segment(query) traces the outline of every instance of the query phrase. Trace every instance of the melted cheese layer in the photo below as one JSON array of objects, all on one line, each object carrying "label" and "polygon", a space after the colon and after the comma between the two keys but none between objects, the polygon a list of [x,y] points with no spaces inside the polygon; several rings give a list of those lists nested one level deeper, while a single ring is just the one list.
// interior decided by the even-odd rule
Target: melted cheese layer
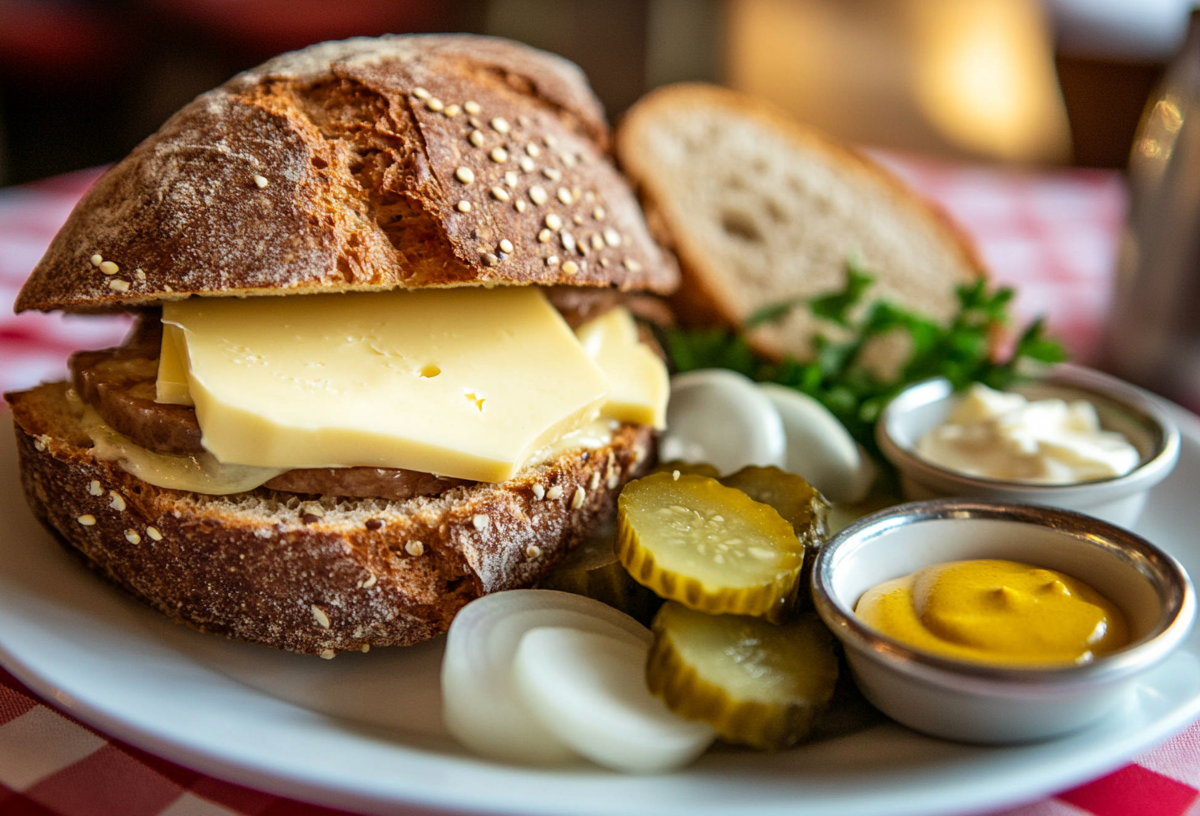
[{"label": "melted cheese layer", "polygon": [[92,453],[99,460],[117,461],[122,469],[145,482],[162,488],[213,495],[227,495],[255,489],[287,469],[222,464],[208,453],[192,456],[162,454],[140,446],[111,428],[95,410],[78,402],[83,430],[93,442]]}]

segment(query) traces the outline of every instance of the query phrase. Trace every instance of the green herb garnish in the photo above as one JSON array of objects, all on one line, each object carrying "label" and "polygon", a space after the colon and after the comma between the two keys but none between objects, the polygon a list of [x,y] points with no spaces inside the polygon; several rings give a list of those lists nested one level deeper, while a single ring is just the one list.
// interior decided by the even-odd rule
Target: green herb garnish
[{"label": "green herb garnish", "polygon": [[[678,372],[715,367],[732,369],[758,381],[780,383],[810,395],[826,406],[869,451],[875,452],[874,426],[885,404],[907,385],[935,376],[944,376],[959,390],[977,381],[999,390],[1012,386],[1028,362],[1047,364],[1064,361],[1066,354],[1061,344],[1045,335],[1043,320],[1035,320],[1020,334],[1005,360],[993,357],[995,331],[1009,323],[1007,310],[1015,292],[1007,286],[990,292],[982,279],[957,287],[959,311],[946,326],[882,299],[859,308],[874,278],[856,262],[849,261],[844,289],[814,298],[798,298],[761,308],[751,315],[740,332],[717,329],[668,329],[665,344]],[[793,309],[806,304],[813,316],[849,330],[849,338],[838,342],[818,333],[813,339],[813,359],[801,361],[789,356],[777,363],[755,355],[745,337],[746,331],[784,319]],[[909,357],[894,377],[884,378],[862,366],[862,353],[872,339],[895,332],[907,334],[911,344]]]}]

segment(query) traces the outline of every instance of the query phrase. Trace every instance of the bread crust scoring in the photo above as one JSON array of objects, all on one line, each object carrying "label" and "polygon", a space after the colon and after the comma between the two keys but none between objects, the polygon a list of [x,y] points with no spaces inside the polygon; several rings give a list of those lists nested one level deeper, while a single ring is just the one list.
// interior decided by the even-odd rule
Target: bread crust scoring
[{"label": "bread crust scoring", "polygon": [[678,270],[650,238],[633,195],[607,156],[607,128],[602,111],[578,67],[558,57],[506,41],[483,37],[411,35],[328,43],[276,58],[195,99],[97,182],[72,213],[17,299],[16,310],[95,312],[122,310],[192,295],[244,296],[470,285],[559,284],[668,292],[677,285]]}]

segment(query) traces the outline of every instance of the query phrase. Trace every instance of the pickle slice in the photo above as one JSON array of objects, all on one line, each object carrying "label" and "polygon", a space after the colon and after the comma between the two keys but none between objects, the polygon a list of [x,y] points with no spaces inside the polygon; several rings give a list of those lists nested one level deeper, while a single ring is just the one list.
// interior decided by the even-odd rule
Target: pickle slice
[{"label": "pickle slice", "polygon": [[793,604],[804,559],[804,546],[778,511],[708,477],[686,474],[658,473],[627,484],[618,500],[616,556],[635,579],[662,597],[705,612],[765,616],[778,622],[785,619]]},{"label": "pickle slice", "polygon": [[719,480],[722,484],[743,491],[754,500],[774,507],[784,519],[791,523],[794,531],[807,550],[807,557],[799,579],[797,608],[811,608],[810,576],[817,550],[828,537],[830,505],[820,492],[800,476],[773,466],[748,466]]},{"label": "pickle slice", "polygon": [[742,491],[755,501],[770,505],[786,520],[791,524],[796,535],[810,548],[818,547],[828,535],[828,518],[830,506],[827,500],[801,476],[773,466],[748,466],[719,480],[722,484]]},{"label": "pickle slice", "polygon": [[614,549],[614,533],[610,525],[608,530],[589,537],[568,554],[553,570],[538,583],[538,588],[562,591],[595,599],[627,614],[648,627],[663,601],[649,589],[635,581],[617,558]]},{"label": "pickle slice", "polygon": [[775,625],[761,619],[734,615],[708,615],[668,601],[658,613],[652,627],[655,637],[646,666],[647,684],[677,715],[709,723],[724,740],[765,750],[778,750],[795,744],[810,735],[835,691],[839,664],[832,635],[815,614],[805,613],[786,625]]}]

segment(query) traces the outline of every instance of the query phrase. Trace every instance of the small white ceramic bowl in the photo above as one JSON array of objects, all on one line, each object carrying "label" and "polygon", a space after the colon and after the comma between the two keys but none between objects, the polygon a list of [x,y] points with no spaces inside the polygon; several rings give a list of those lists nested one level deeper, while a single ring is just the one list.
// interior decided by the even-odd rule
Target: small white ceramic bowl
[{"label": "small white ceramic bowl", "polygon": [[[1000,744],[1036,741],[1061,736],[1089,725],[1115,708],[1131,690],[1140,676],[1167,657],[1188,635],[1197,611],[1191,580],[1177,561],[1136,534],[1085,515],[1045,507],[960,500],[939,500],[902,505],[867,517],[840,532],[823,547],[815,562],[811,584],[817,611],[841,642],[856,682],[868,700],[890,717],[915,729],[939,737],[975,743]],[[979,558],[1006,559],[1060,571],[1087,583],[1118,606],[1129,623],[1131,644],[1088,664],[1046,668],[1006,668],[944,658],[906,646],[863,625],[853,609],[866,589],[933,564]]]},{"label": "small white ceramic bowl", "polygon": [[1066,485],[1041,485],[971,477],[930,463],[914,452],[921,438],[948,419],[958,399],[947,379],[935,379],[917,383],[903,391],[887,405],[877,426],[877,441],[884,456],[897,468],[904,498],[914,500],[953,496],[991,499],[1004,502],[1042,504],[1086,513],[1131,528],[1139,516],[1149,489],[1167,476],[1179,461],[1180,431],[1159,399],[1139,388],[1092,369],[1061,364],[1037,381],[1013,389],[1031,399],[1087,399],[1096,407],[1102,428],[1122,432],[1139,451],[1141,464],[1130,473],[1117,477]]}]

